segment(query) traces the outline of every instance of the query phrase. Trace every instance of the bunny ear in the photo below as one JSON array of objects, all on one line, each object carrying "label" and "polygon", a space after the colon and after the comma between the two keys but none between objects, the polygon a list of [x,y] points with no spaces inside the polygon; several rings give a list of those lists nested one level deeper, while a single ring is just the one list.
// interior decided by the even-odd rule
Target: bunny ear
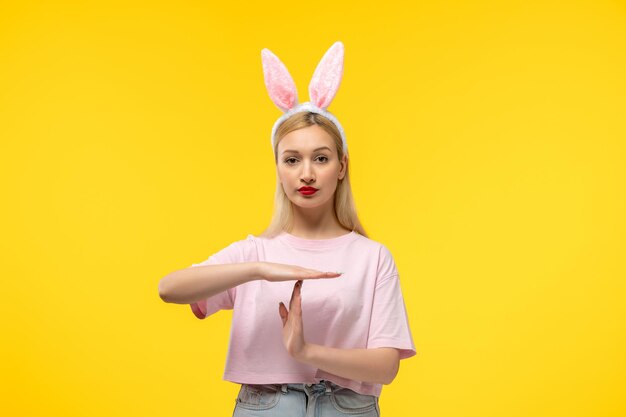
[{"label": "bunny ear", "polygon": [[343,72],[344,46],[341,41],[337,41],[329,48],[319,63],[314,73],[309,85],[309,95],[312,103],[325,110],[330,104],[335,96],[340,84]]},{"label": "bunny ear", "polygon": [[264,48],[261,52],[263,69],[266,88],[272,101],[284,112],[292,108],[298,103],[297,90],[294,82],[285,65],[281,62],[279,58],[268,49]]}]

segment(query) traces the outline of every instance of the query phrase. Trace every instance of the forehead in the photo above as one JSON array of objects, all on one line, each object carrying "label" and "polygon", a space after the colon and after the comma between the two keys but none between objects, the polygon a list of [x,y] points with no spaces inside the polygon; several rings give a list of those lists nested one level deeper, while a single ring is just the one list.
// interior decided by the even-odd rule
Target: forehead
[{"label": "forehead", "polygon": [[331,150],[334,149],[334,142],[332,138],[324,129],[317,125],[314,125],[293,131],[284,136],[278,145],[278,153],[281,153],[287,150],[293,150],[302,153],[307,153],[312,152],[316,149],[325,146],[329,147]]}]

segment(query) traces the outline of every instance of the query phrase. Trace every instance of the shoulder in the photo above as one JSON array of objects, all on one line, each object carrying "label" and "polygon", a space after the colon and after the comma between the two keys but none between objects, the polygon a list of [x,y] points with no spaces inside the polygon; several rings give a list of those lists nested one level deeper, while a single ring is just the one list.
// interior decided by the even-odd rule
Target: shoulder
[{"label": "shoulder", "polygon": [[252,258],[256,257],[257,249],[258,238],[252,234],[248,234],[246,237],[235,241],[227,247],[231,252],[236,252],[240,259],[244,260],[248,260]]},{"label": "shoulder", "polygon": [[391,251],[386,244],[361,235],[359,235],[359,240],[364,247],[367,247],[370,256],[376,257],[377,261],[377,269],[376,274],[379,281],[398,274],[398,272],[394,258]]},{"label": "shoulder", "polygon": [[211,255],[209,259],[209,263],[229,263],[253,261],[255,260],[257,255],[256,244],[253,235],[248,235],[247,237],[236,240],[222,247]]},{"label": "shoulder", "polygon": [[378,252],[380,256],[387,258],[392,258],[391,252],[387,246],[383,243],[365,236],[358,234],[357,233],[357,237],[356,241],[361,245],[372,251]]}]

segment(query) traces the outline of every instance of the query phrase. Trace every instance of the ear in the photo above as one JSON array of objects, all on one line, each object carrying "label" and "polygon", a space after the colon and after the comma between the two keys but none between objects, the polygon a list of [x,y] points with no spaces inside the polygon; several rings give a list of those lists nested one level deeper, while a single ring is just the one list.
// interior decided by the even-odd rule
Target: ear
[{"label": "ear", "polygon": [[344,46],[341,41],[337,41],[329,48],[317,66],[309,85],[309,96],[312,103],[325,110],[331,103],[335,96],[340,84],[343,73],[344,50]]},{"label": "ear", "polygon": [[285,112],[296,106],[298,102],[296,86],[285,65],[281,62],[279,58],[268,49],[264,48],[261,52],[263,69],[265,84],[271,99],[278,108]]},{"label": "ear", "polygon": [[342,158],[341,159],[342,168],[341,168],[339,177],[337,178],[340,180],[342,180],[345,176],[347,168],[347,155],[344,153]]}]

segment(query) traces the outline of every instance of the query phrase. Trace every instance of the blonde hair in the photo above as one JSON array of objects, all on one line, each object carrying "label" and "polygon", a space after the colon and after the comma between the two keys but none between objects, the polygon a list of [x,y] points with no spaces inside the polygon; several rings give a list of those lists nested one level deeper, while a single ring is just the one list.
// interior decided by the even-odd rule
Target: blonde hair
[{"label": "blonde hair", "polygon": [[[293,131],[313,125],[318,125],[326,131],[332,138],[340,161],[343,156],[343,145],[340,133],[335,125],[327,118],[319,114],[305,111],[297,113],[284,121],[276,130],[274,153],[275,163],[278,163],[277,153],[278,145],[284,136]],[[345,176],[338,182],[334,197],[334,203],[335,215],[342,226],[363,236],[368,237],[358,217],[351,189],[349,173],[349,156],[346,152],[347,162]],[[281,184],[277,177],[274,204],[274,212],[269,226],[259,236],[271,238],[279,234],[283,231],[290,232],[293,226],[293,204],[286,195]]]}]

